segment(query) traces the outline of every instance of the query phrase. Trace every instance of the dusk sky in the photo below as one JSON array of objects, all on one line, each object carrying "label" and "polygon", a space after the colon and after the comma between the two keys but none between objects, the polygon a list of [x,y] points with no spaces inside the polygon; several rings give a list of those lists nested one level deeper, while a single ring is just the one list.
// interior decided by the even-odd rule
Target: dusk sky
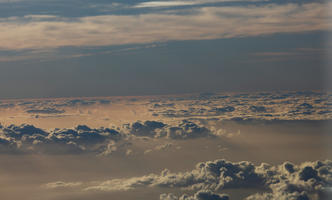
[{"label": "dusk sky", "polygon": [[332,0],[0,0],[0,198],[4,200],[142,200],[332,200]]},{"label": "dusk sky", "polygon": [[332,4],[330,1],[286,0],[281,1],[267,0],[205,0],[159,1],[125,0],[121,1],[105,0],[0,0],[0,92],[2,98],[41,97],[99,96],[164,94],[200,92],[260,90],[303,90],[328,88],[328,62],[331,58],[330,52],[332,45],[330,40],[331,22],[328,11]]}]

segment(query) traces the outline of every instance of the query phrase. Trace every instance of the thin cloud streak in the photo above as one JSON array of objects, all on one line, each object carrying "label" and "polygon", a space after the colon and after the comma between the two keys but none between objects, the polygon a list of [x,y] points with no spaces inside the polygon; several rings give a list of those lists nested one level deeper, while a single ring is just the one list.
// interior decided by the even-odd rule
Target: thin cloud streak
[{"label": "thin cloud streak", "polygon": [[267,0],[198,0],[194,1],[153,1],[143,2],[138,4],[133,7],[138,8],[148,8],[167,7],[186,6],[196,5],[207,4],[215,3],[230,2],[254,2],[269,1]]},{"label": "thin cloud streak", "polygon": [[162,13],[153,13],[137,15],[109,15],[84,17],[72,19],[68,18],[62,18],[49,20],[44,16],[41,21],[40,16],[35,18],[30,16],[28,20],[19,17],[8,20],[0,20],[0,42],[1,40],[0,49],[5,50],[39,49],[48,48],[56,48],[66,46],[102,46],[132,44],[139,44],[180,40],[199,40],[255,36],[278,33],[291,33],[311,31],[329,30],[330,23],[327,19],[327,4],[315,3],[300,5],[296,4],[256,6],[244,7],[240,6],[218,7],[208,7],[198,8],[193,14],[185,15],[181,15]]},{"label": "thin cloud streak", "polygon": [[91,51],[87,53],[74,52],[68,53],[70,52],[62,53],[61,54],[61,50],[57,49],[48,49],[50,48],[31,50],[22,50],[16,51],[16,54],[8,55],[0,55],[0,63],[14,62],[21,61],[27,61],[27,60],[40,62],[51,61],[61,59],[67,59],[84,57],[98,55],[105,55],[125,53],[127,52],[140,50],[145,49],[158,47],[163,46],[166,44],[159,43],[157,44],[153,44],[139,45],[131,47],[116,49],[117,50],[97,51]]},{"label": "thin cloud streak", "polygon": [[298,48],[287,51],[280,51],[262,52],[254,53],[251,55],[256,56],[265,57],[269,57],[294,56],[314,56],[321,55],[326,53],[324,49],[310,48]]}]

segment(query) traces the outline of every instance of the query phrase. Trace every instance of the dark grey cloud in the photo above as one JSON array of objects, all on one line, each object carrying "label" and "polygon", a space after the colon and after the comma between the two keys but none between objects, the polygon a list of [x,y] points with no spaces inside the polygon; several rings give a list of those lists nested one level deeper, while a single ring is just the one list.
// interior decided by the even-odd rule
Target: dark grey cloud
[{"label": "dark grey cloud", "polygon": [[0,103],[0,108],[10,108],[15,106],[15,104],[11,103]]},{"label": "dark grey cloud", "polygon": [[60,114],[66,112],[63,110],[59,110],[52,108],[45,108],[41,109],[31,109],[26,111],[27,113],[38,114]]},{"label": "dark grey cloud", "polygon": [[[141,137],[177,139],[190,139],[206,137],[209,138],[218,136],[218,131],[215,132],[205,127],[201,126],[189,121],[184,120],[177,125],[170,125],[157,121],[136,122],[130,125],[123,125],[124,129],[119,127],[114,129],[106,128],[91,128],[85,125],[79,125],[71,129],[56,129],[48,131],[25,124],[19,126],[13,125],[0,127],[0,153],[49,153],[53,154],[74,153],[93,153],[103,155],[108,155],[120,148],[125,147],[126,142],[127,139]],[[170,147],[170,143],[169,145],[156,147],[156,150],[162,150]]]},{"label": "dark grey cloud", "polygon": [[79,153],[88,152],[101,153],[111,141],[117,141],[122,137],[120,133],[113,129],[104,128],[92,129],[84,125],[80,125],[72,129],[56,129],[48,132],[30,125],[24,124],[19,126],[11,125],[7,127],[1,127],[0,132],[1,142],[0,146],[3,151],[0,153],[39,153],[37,152],[57,154],[68,153]]},{"label": "dark grey cloud", "polygon": [[154,131],[157,129],[161,129],[165,127],[167,125],[161,122],[153,121],[145,121],[143,124],[139,122],[136,122],[131,125],[129,132],[137,136],[149,136],[153,137],[156,136],[157,133]]},{"label": "dark grey cloud", "polygon": [[61,103],[58,103],[54,104],[54,106],[59,107],[65,107],[82,106],[87,106],[96,104],[96,100],[92,100],[78,99],[74,99],[70,100],[67,100]]},{"label": "dark grey cloud", "polygon": [[111,103],[111,100],[106,98],[104,99],[97,98],[95,99],[90,99],[78,98],[76,99],[48,99],[26,100],[28,101],[23,100],[19,100],[18,102],[15,100],[8,100],[5,102],[0,102],[0,109],[3,108],[3,109],[8,108],[13,108],[17,106],[22,108],[24,109],[26,113],[33,114],[60,114],[65,113],[65,108],[68,107],[77,107],[86,106],[99,105],[103,106],[107,105]]},{"label": "dark grey cloud", "polygon": [[263,106],[251,106],[250,109],[252,112],[266,112],[266,108]]},{"label": "dark grey cloud", "polygon": [[126,132],[132,134],[136,136],[145,136],[157,138],[163,138],[163,137],[171,139],[190,139],[202,137],[213,137],[217,136],[215,135],[207,128],[199,125],[190,121],[184,120],[179,123],[177,126],[167,125],[161,122],[153,121],[147,121],[142,124],[143,123],[137,122],[133,123],[130,127],[127,128]]}]

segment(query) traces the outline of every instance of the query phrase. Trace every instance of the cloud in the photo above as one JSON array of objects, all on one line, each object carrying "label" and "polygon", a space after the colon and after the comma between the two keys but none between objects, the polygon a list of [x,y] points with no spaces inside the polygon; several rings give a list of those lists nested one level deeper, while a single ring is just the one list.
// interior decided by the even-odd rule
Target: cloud
[{"label": "cloud", "polygon": [[156,138],[182,139],[190,139],[202,137],[213,137],[217,136],[213,134],[208,128],[200,126],[192,122],[187,120],[182,120],[178,125],[174,126],[165,124],[161,122],[155,121],[145,121],[143,124],[139,122],[136,122],[132,124],[125,130],[124,131],[128,134],[132,134],[136,136],[144,136]]},{"label": "cloud", "polygon": [[0,108],[10,108],[15,106],[15,104],[11,103],[0,103]]},{"label": "cloud", "polygon": [[0,49],[11,50],[56,48],[66,46],[101,46],[131,44],[137,44],[170,41],[175,40],[199,40],[223,38],[244,37],[278,33],[306,32],[307,31],[328,30],[329,21],[326,15],[328,7],[326,3],[306,3],[302,4],[269,4],[257,6],[241,6],[207,7],[196,8],[186,15],[179,15],[175,13],[148,13],[136,15],[108,15],[90,16],[71,19],[59,17],[56,21],[53,16],[35,17],[17,17],[1,19],[0,22],[1,39]]},{"label": "cloud", "polygon": [[259,200],[276,199],[310,199],[317,200],[324,196],[332,185],[332,161],[327,160],[325,161],[305,162],[298,165],[287,162],[277,166],[274,166],[264,163],[257,165],[247,161],[237,162],[232,162],[224,160],[216,160],[198,163],[193,170],[184,172],[172,173],[166,169],[159,174],[150,174],[145,176],[120,179],[116,179],[100,182],[95,182],[85,183],[88,185],[82,190],[89,191],[124,191],[147,187],[161,187],[182,189],[193,191],[197,191],[194,196],[183,195],[179,198],[172,194],[161,194],[160,200],[182,200],[186,199],[191,200],[228,199],[228,195],[221,195],[214,193],[227,188],[231,189],[240,188],[264,189],[265,193],[257,193],[249,196],[245,199],[251,200],[255,199]]},{"label": "cloud", "polygon": [[205,4],[217,3],[230,2],[256,2],[265,1],[263,0],[190,0],[186,0],[182,1],[149,1],[140,3],[135,5],[134,8],[150,8],[167,7],[186,6],[198,5]]},{"label": "cloud", "polygon": [[[140,98],[136,98],[136,106],[140,107],[147,114],[153,116],[149,121],[157,121],[167,126],[161,128],[153,127],[145,123],[144,118],[134,126],[131,129],[132,134],[138,136],[141,134],[149,135],[149,137],[170,137],[166,132],[172,132],[171,125],[164,122],[175,121],[179,122],[184,119],[188,121],[194,122],[198,125],[197,120],[201,119],[201,123],[205,120],[230,120],[239,121],[242,119],[246,119],[266,121],[285,120],[328,120],[332,119],[332,107],[329,99],[331,94],[330,92],[322,93],[310,91],[295,92],[287,91],[266,93],[256,92],[248,94],[236,93],[219,93],[207,95],[196,94],[174,97],[165,96],[161,97],[153,97],[154,103],[146,104],[149,100]],[[117,105],[131,103],[128,99],[120,99],[103,97],[99,98],[75,98],[20,100],[4,100],[0,102],[0,110],[4,112],[12,112],[15,118],[20,116],[29,117],[37,116],[42,118],[61,117],[63,121],[68,116],[75,116],[87,121],[94,113],[101,117],[97,120],[103,120],[104,126],[108,126],[107,120],[112,119],[117,120],[115,116],[110,116],[111,113],[101,116],[102,110],[108,110]],[[175,127],[179,124],[172,123]],[[140,116],[143,113],[135,113]],[[7,119],[3,122],[8,124]],[[119,125],[120,122],[113,122]],[[135,115],[133,111],[130,115]],[[36,121],[31,121],[31,123],[36,123]],[[216,131],[212,131],[214,136]],[[79,111],[79,116],[76,115]]]},{"label": "cloud", "polygon": [[315,54],[316,55],[323,54],[325,53],[324,49],[312,48],[295,48],[297,49],[292,49],[287,51],[283,51],[265,52],[260,52],[251,54],[254,56],[265,57],[276,57],[293,56],[306,56]]},{"label": "cloud", "polygon": [[163,99],[163,104],[159,103],[158,105],[174,105],[170,107],[157,106],[151,105],[150,110],[156,116],[160,116],[168,118],[189,119],[198,119],[199,116],[202,119],[243,121],[248,119],[255,120],[269,121],[278,120],[327,120],[331,119],[331,107],[328,102],[330,93],[322,93],[310,91],[298,91],[296,92],[286,91],[280,92],[272,92],[268,93],[264,92],[259,92],[247,94],[239,93],[230,93],[187,96],[181,100],[181,98],[177,99],[169,98],[167,101]]},{"label": "cloud", "polygon": [[319,48],[295,48],[297,49],[293,49],[281,51],[272,51],[260,52],[249,54],[253,56],[253,59],[248,60],[250,61],[255,61],[270,62],[281,61],[299,59],[321,59],[321,57],[327,56],[326,54],[326,50]]},{"label": "cloud", "polygon": [[127,130],[132,134],[133,134],[137,136],[147,136],[154,137],[156,134],[155,130],[158,129],[160,129],[166,126],[167,125],[161,122],[153,121],[145,121],[144,124],[140,123],[141,122],[136,122],[131,125],[130,130]]},{"label": "cloud", "polygon": [[173,194],[161,194],[160,196],[160,200],[229,200],[229,196],[226,194],[218,194],[214,193],[209,190],[200,190],[193,195],[195,196],[189,196],[185,194],[178,198],[178,197]]},{"label": "cloud", "polygon": [[44,185],[41,186],[44,188],[49,189],[64,188],[68,188],[77,187],[82,185],[82,182],[70,182],[56,181],[58,182],[54,182],[48,183]]},{"label": "cloud", "polygon": [[53,104],[55,105],[53,106],[60,107],[66,107],[66,106],[70,107],[79,106],[87,106],[96,104],[96,100],[92,100],[78,99],[73,99],[71,100],[67,100],[62,103]]},{"label": "cloud", "polygon": [[266,108],[263,106],[250,106],[249,110],[250,108],[250,111],[255,112],[266,112]]},{"label": "cloud", "polygon": [[[148,137],[153,138],[165,138],[177,140],[192,139],[205,137],[210,138],[221,136],[218,131],[214,132],[205,127],[201,126],[189,121],[183,120],[177,125],[170,125],[155,121],[145,121],[144,123],[136,122],[122,129],[119,127],[114,129],[106,128],[91,128],[85,125],[79,125],[71,129],[56,129],[48,131],[34,127],[33,125],[23,124],[19,126],[14,125],[6,126],[0,126],[0,153],[36,153],[59,154],[93,153],[102,156],[107,156],[121,149],[126,148],[127,141],[131,139]],[[159,151],[168,149],[172,146],[171,142],[155,147],[154,150]],[[125,149],[127,156],[133,153]]]},{"label": "cloud", "polygon": [[173,147],[173,144],[171,143],[168,143],[164,144],[156,146],[152,149],[148,149],[144,151],[144,154],[146,154],[150,153],[154,151],[165,151]]},{"label": "cloud", "polygon": [[80,125],[72,129],[55,129],[49,132],[35,127],[31,125],[24,124],[19,126],[11,125],[7,127],[0,126],[0,134],[1,142],[0,146],[3,151],[0,153],[39,153],[37,152],[54,154],[91,152],[96,153],[101,153],[109,151],[110,145],[113,142],[121,139],[122,135],[117,131],[113,129],[106,128],[92,129],[84,125]]},{"label": "cloud", "polygon": [[202,4],[202,2],[198,1],[149,1],[147,2],[143,2],[138,4],[133,7],[138,8],[150,8],[163,7],[167,7],[180,6],[193,5]]},{"label": "cloud", "polygon": [[33,109],[25,111],[28,113],[39,114],[60,114],[66,112],[63,110],[59,110],[52,108],[44,108],[42,109]]}]

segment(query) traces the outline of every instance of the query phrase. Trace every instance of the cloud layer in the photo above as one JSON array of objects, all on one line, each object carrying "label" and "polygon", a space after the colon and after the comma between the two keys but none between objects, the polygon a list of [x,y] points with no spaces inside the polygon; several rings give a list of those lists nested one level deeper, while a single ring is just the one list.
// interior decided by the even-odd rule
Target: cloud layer
[{"label": "cloud layer", "polygon": [[173,98],[166,101],[162,99],[158,102],[153,102],[151,109],[155,115],[170,118],[192,118],[197,117],[217,119],[225,119],[237,121],[254,120],[323,120],[331,119],[331,97],[329,93],[324,93],[309,91],[285,92],[271,92],[249,93],[242,93],[204,94],[182,98]]},{"label": "cloud layer", "polygon": [[75,18],[65,18],[56,16],[42,15],[33,15],[21,17],[0,18],[0,29],[1,33],[0,38],[0,49],[7,50],[36,49],[55,48],[65,46],[98,46],[148,43],[169,41],[174,40],[197,40],[238,37],[245,37],[277,33],[303,32],[307,31],[328,30],[329,20],[327,20],[327,5],[323,3],[316,3],[294,4],[272,4],[253,6],[204,7],[186,10],[187,14],[178,14],[177,11],[153,13],[148,13],[136,15],[109,15],[91,16]]},{"label": "cloud layer", "polygon": [[[72,116],[78,116],[81,124],[88,124],[89,116],[101,122],[99,126],[108,126],[109,122],[105,119],[116,120],[122,120],[125,122],[133,122],[133,120],[152,121],[161,121],[168,122],[176,119],[176,121],[197,119],[230,120],[238,121],[255,120],[328,120],[332,119],[332,106],[331,93],[320,92],[316,91],[279,91],[277,92],[232,93],[221,93],[182,95],[174,96],[155,96],[147,98],[141,97],[134,99],[124,99],[107,97],[99,98],[52,99],[18,100],[4,100],[0,102],[0,112],[2,112],[2,117],[3,123],[9,124],[18,122],[4,116],[10,112],[10,116],[19,119],[23,114],[26,118],[35,119],[36,124],[39,124],[37,119],[51,117],[66,120],[65,117]],[[144,123],[136,123],[136,131],[138,135],[145,131],[145,134],[149,135],[150,130],[145,130]],[[127,118],[120,118],[114,116],[119,114],[123,116],[123,112],[113,112],[120,107],[127,107],[126,114]],[[154,124],[155,127],[162,128],[163,124]],[[52,126],[61,128],[61,124]],[[66,127],[71,127],[78,124],[74,124]],[[139,114],[134,110],[140,110]],[[34,121],[28,122],[34,124]],[[22,119],[21,123],[25,123]]]}]

